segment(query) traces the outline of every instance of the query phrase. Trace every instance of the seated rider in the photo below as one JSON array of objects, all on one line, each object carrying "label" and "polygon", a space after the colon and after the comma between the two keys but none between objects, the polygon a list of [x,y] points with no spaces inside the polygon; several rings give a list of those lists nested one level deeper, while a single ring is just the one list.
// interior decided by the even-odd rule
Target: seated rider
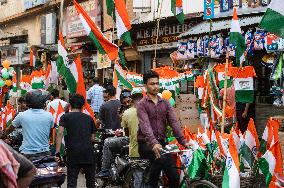
[{"label": "seated rider", "polygon": [[[117,148],[119,149],[124,146],[128,145],[129,141],[129,138],[125,136],[122,136],[121,131],[116,131],[116,137],[112,137],[105,139],[103,149],[102,163],[101,172],[98,173],[98,177],[107,177],[110,175],[109,172],[113,158],[113,156],[112,151],[116,149]],[[124,90],[121,94],[120,98],[121,100],[122,108],[118,108],[116,112],[116,117],[119,122],[119,129],[120,127],[120,117],[119,113],[127,109],[125,108],[129,108],[129,104],[131,100],[129,97],[131,93],[129,93],[129,91]],[[108,86],[104,92],[107,92],[110,96],[110,100],[102,105],[100,112],[106,112],[101,109],[110,105],[108,104],[112,99],[114,100],[116,94],[115,89],[113,86]],[[107,124],[102,124],[107,128],[112,128],[113,130],[117,130],[115,128],[110,126]],[[101,114],[99,114],[99,117],[102,117]]]},{"label": "seated rider", "polygon": [[48,91],[38,90],[32,90],[27,93],[25,97],[26,99],[26,103],[29,109],[25,111],[18,114],[12,122],[12,124],[5,131],[2,137],[3,139],[17,128],[22,127],[23,140],[22,144],[20,148],[20,152],[28,158],[42,156],[50,154],[49,149],[49,137],[52,126],[53,128],[54,122],[53,117],[51,113],[44,110],[45,106],[45,103],[49,97]]}]

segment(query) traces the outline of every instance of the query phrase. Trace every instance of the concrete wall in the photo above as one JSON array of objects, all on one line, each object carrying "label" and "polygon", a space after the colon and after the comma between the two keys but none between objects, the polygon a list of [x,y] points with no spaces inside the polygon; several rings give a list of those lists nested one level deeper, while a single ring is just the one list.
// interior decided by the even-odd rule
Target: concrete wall
[{"label": "concrete wall", "polygon": [[41,15],[36,15],[34,16],[28,17],[22,20],[14,21],[13,22],[8,24],[3,28],[1,29],[5,32],[14,33],[18,31],[19,30],[28,30],[28,45],[40,45],[41,41],[40,35],[41,21]]},{"label": "concrete wall", "polygon": [[3,19],[19,13],[24,12],[24,1],[22,0],[7,0],[7,3],[6,3],[2,5],[0,5],[0,20],[2,20]]}]

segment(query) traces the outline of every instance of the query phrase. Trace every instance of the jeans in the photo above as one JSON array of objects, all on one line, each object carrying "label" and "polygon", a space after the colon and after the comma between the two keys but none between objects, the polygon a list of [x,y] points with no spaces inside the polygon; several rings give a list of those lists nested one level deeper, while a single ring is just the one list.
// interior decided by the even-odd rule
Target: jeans
[{"label": "jeans", "polygon": [[109,170],[114,159],[113,154],[113,150],[119,149],[129,144],[129,138],[127,137],[110,137],[112,138],[107,138],[104,142],[103,150],[102,163],[102,170]]},{"label": "jeans", "polygon": [[78,176],[80,169],[83,169],[85,174],[86,183],[86,187],[89,188],[95,188],[96,183],[95,180],[95,165],[93,164],[68,164],[67,167],[67,187],[70,188],[76,188],[77,186],[77,182]]},{"label": "jeans", "polygon": [[169,186],[170,188],[174,188],[178,187],[179,183],[179,176],[178,172],[176,168],[176,163],[172,155],[170,154],[161,155],[161,158],[157,159],[156,158],[154,153],[151,148],[147,143],[143,142],[139,142],[138,145],[138,150],[141,157],[144,158],[149,159],[150,161],[149,182],[147,183],[148,187],[154,188],[158,186],[159,177],[162,170],[164,171],[169,181]]}]

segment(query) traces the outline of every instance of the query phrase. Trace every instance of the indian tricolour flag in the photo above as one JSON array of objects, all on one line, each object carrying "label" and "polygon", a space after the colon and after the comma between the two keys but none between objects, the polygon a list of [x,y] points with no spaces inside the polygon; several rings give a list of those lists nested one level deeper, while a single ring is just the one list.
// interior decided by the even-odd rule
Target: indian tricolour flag
[{"label": "indian tricolour flag", "polygon": [[277,164],[277,150],[279,149],[278,147],[279,145],[277,141],[276,143],[269,148],[266,152],[258,161],[258,165],[263,174],[265,175],[266,179],[266,187],[268,187],[271,181],[273,176],[274,176],[275,169]]},{"label": "indian tricolour flag", "polygon": [[185,23],[184,22],[184,15],[183,11],[182,0],[171,0],[171,9],[172,13],[176,16],[177,19],[180,23],[181,24]]},{"label": "indian tricolour flag", "polygon": [[58,49],[58,54],[59,56],[57,60],[57,68],[58,72],[64,79],[66,83],[67,87],[71,94],[72,93],[76,93],[80,94],[85,97],[86,95],[84,82],[83,73],[80,56],[78,55],[74,61],[70,61],[68,57],[67,56],[67,52],[65,46],[65,45],[61,31],[59,34]]},{"label": "indian tricolour flag", "polygon": [[222,184],[222,188],[239,188],[240,186],[240,168],[239,170],[240,165],[239,160],[238,153],[234,140],[233,135],[231,135],[229,141],[229,149],[226,161],[225,171],[224,172]]},{"label": "indian tricolour flag", "polygon": [[256,74],[254,68],[251,66],[247,66],[245,67],[240,67],[242,68],[235,67],[231,67],[229,73],[233,78],[233,82],[235,90],[235,94],[236,102],[247,103],[253,103],[254,99],[254,83],[253,78]]},{"label": "indian tricolour flag", "polygon": [[120,83],[131,90],[135,87],[133,83],[129,81],[124,70],[122,68],[116,60],[114,68],[114,78],[113,76],[114,81],[113,83],[117,85],[119,79]]},{"label": "indian tricolour flag", "polygon": [[246,45],[244,37],[242,35],[240,26],[237,15],[236,8],[234,8],[234,12],[232,21],[231,26],[229,39],[230,43],[236,46],[236,60],[238,65],[241,63],[239,62],[244,60],[244,53],[246,49]]},{"label": "indian tricolour flag", "polygon": [[51,64],[48,64],[45,74],[44,79],[45,79],[44,83],[45,87],[45,89],[49,89],[48,88],[50,84],[51,70]]},{"label": "indian tricolour flag", "polygon": [[61,103],[59,102],[57,113],[55,119],[55,124],[58,125],[59,125],[60,120],[61,116],[65,113],[64,109]]},{"label": "indian tricolour flag", "polygon": [[244,138],[244,144],[242,147],[242,155],[244,159],[252,169],[254,163],[257,158],[257,153],[259,146],[259,142],[257,133],[253,119],[250,119],[247,130],[245,133]]},{"label": "indian tricolour flag", "polygon": [[133,44],[132,43],[130,34],[131,24],[129,20],[128,14],[126,8],[125,1],[117,0],[106,0],[107,9],[107,13],[113,18],[116,24],[118,38],[124,41],[129,45]]},{"label": "indian tricolour flag", "polygon": [[283,29],[284,21],[284,13],[283,0],[272,0],[269,5],[260,23],[260,27],[266,30],[267,31],[271,32],[282,38],[284,38],[284,27]]},{"label": "indian tricolour flag", "polygon": [[80,19],[84,28],[87,34],[96,46],[100,53],[104,55],[105,54],[107,54],[110,60],[115,60],[118,56],[118,46],[109,41],[103,34],[98,27],[93,21],[90,17],[84,10],[77,2],[76,0],[73,0],[74,5],[78,13]]},{"label": "indian tricolour flag", "polygon": [[260,145],[258,153],[258,157],[262,157],[260,156],[262,155],[270,148],[273,137],[273,129],[270,122],[272,120],[268,120],[265,128],[263,132],[262,137],[260,141]]}]

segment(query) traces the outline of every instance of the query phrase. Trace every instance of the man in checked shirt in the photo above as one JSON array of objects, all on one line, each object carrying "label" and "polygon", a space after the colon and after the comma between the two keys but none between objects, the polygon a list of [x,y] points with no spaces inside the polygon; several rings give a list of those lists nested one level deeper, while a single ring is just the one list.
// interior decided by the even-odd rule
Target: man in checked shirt
[{"label": "man in checked shirt", "polygon": [[160,149],[166,145],[166,127],[168,123],[171,127],[175,136],[180,144],[186,147],[189,147],[189,143],[187,143],[182,133],[180,125],[177,120],[174,114],[173,110],[168,101],[161,98],[157,95],[160,89],[159,84],[159,76],[155,71],[151,71],[143,75],[143,80],[145,87],[147,91],[147,96],[142,99],[137,106],[137,111],[139,122],[139,127],[137,135],[138,145],[138,151],[141,157],[149,159],[151,164],[149,181],[148,184],[149,187],[157,187],[159,176],[162,169],[168,178],[169,182],[169,186],[172,188],[178,187],[179,181],[179,176],[176,168],[172,168],[175,166],[175,162],[173,158],[170,154],[160,155]]}]

